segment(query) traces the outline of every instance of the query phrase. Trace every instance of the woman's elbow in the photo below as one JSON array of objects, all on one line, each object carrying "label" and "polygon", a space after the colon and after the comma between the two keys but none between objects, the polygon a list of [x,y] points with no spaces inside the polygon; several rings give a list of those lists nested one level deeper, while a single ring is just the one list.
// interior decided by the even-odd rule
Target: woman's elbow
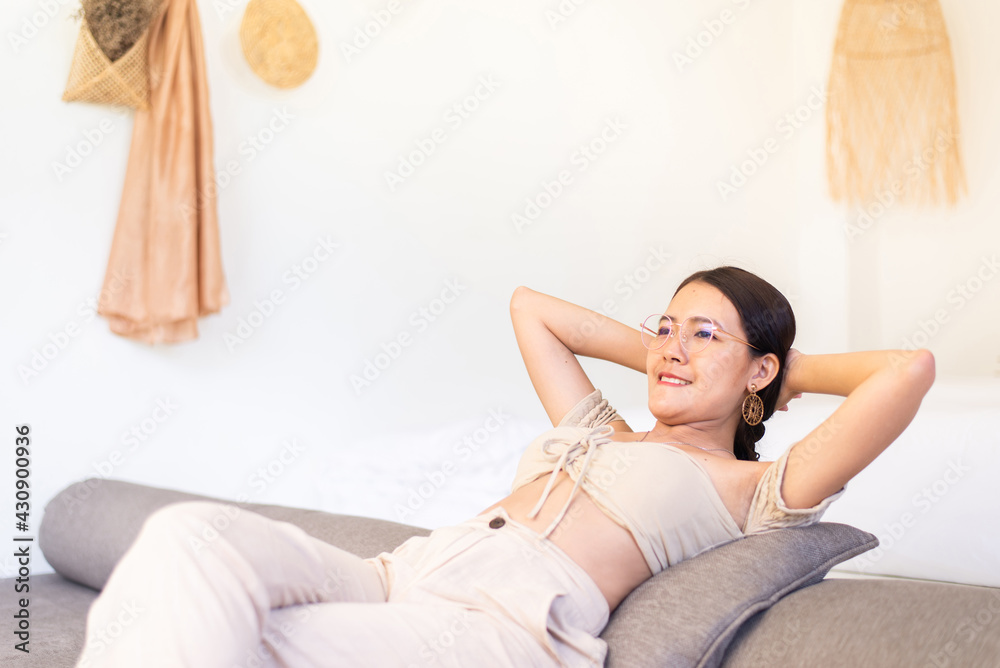
[{"label": "woman's elbow", "polygon": [[909,367],[914,381],[920,385],[926,393],[933,384],[936,376],[936,363],[933,353],[928,349],[922,348],[915,351],[910,361]]},{"label": "woman's elbow", "polygon": [[525,302],[534,291],[522,285],[516,287],[513,292],[510,299],[510,309],[511,313],[524,307]]}]

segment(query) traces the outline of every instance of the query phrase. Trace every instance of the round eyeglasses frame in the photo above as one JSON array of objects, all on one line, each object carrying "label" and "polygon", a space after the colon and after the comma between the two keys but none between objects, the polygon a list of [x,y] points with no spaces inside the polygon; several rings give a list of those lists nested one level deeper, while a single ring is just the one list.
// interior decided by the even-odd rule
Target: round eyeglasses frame
[{"label": "round eyeglasses frame", "polygon": [[[646,318],[640,326],[640,338],[643,345],[650,350],[660,349],[666,342],[669,337],[675,335],[675,332],[681,332],[680,339],[681,346],[690,354],[702,351],[711,339],[705,341],[702,346],[693,351],[690,350],[683,333],[688,322],[693,318],[697,318],[707,321],[711,324],[712,338],[717,338],[717,333],[721,332],[735,340],[761,352],[756,346],[720,328],[712,319],[705,316],[691,316],[681,323],[679,329],[675,329],[675,321],[668,316],[660,314],[652,314]],[[663,320],[669,321],[671,328],[671,335],[662,337],[661,344],[652,347],[646,344],[644,333],[648,332],[652,337],[654,341],[661,336],[652,327],[658,327]],[[657,319],[651,323],[654,318]]]}]

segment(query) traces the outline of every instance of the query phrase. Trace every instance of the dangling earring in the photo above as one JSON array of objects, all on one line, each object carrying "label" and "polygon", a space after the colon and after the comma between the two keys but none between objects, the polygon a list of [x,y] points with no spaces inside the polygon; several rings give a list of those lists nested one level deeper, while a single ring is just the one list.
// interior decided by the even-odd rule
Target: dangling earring
[{"label": "dangling earring", "polygon": [[751,394],[746,397],[743,403],[742,410],[744,420],[750,425],[754,426],[760,423],[763,417],[763,401],[755,392],[756,388],[755,384],[751,384]]}]

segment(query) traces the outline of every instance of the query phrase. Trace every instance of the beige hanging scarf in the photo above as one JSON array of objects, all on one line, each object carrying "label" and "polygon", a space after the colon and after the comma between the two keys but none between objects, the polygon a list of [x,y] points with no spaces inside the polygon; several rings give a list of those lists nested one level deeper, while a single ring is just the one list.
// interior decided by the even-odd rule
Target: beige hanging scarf
[{"label": "beige hanging scarf", "polygon": [[932,205],[943,199],[953,204],[966,186],[959,150],[959,129],[956,105],[955,80],[949,40],[938,0],[845,0],[839,23],[829,83],[827,111],[827,171],[832,199],[863,204],[878,200]]},{"label": "beige hanging scarf", "polygon": [[221,261],[213,153],[213,138],[201,27],[195,0],[163,0],[163,7],[149,27],[149,68],[158,75],[153,77],[148,111],[137,111],[122,196],[98,313],[107,318],[114,333],[148,343],[185,341],[198,337],[197,318],[218,311],[230,301]]}]

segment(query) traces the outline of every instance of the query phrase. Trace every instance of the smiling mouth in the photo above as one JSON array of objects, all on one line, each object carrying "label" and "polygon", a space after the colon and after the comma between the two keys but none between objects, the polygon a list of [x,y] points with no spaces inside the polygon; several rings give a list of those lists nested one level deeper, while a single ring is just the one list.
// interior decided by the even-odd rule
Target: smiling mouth
[{"label": "smiling mouth", "polygon": [[679,386],[683,386],[690,385],[692,381],[686,381],[664,375],[660,375],[657,383],[662,383]]}]

